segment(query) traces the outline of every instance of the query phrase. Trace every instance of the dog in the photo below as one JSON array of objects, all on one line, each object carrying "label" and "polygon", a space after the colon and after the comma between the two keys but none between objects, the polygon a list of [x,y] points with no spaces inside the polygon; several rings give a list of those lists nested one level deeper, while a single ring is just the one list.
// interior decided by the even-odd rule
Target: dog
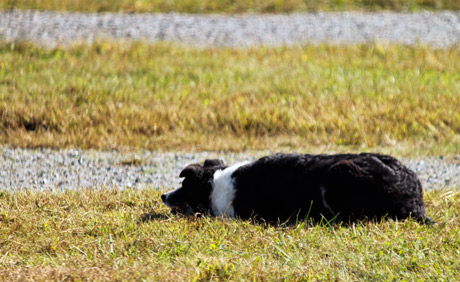
[{"label": "dog", "polygon": [[186,215],[203,214],[232,218],[253,219],[269,222],[285,222],[302,219],[323,220],[343,222],[354,222],[360,220],[380,220],[384,218],[390,218],[399,220],[411,218],[423,223],[434,223],[426,214],[422,186],[415,173],[391,156],[371,153],[353,154],[320,155],[298,154],[279,154],[263,157],[253,162],[244,162],[227,167],[221,160],[206,160],[203,165],[197,164],[188,165],[180,172],[180,177],[184,179],[181,187],[174,191],[162,195],[161,199],[173,212]]}]

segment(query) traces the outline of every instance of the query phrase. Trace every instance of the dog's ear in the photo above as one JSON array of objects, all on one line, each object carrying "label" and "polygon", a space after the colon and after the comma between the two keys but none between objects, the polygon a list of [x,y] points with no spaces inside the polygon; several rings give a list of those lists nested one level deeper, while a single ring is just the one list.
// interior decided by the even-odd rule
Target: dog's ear
[{"label": "dog's ear", "polygon": [[179,176],[180,177],[194,177],[198,176],[198,173],[202,170],[202,166],[198,164],[193,164],[189,165],[185,168],[182,171]]},{"label": "dog's ear", "polygon": [[206,159],[204,163],[204,167],[209,167],[220,166],[224,166],[224,162],[222,160],[216,159]]}]

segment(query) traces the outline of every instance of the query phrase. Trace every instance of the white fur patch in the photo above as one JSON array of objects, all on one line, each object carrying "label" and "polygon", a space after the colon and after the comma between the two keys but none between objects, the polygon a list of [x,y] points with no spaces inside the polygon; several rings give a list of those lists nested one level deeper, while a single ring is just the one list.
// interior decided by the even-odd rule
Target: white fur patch
[{"label": "white fur patch", "polygon": [[212,210],[215,216],[223,216],[232,218],[235,217],[235,212],[233,207],[232,202],[235,196],[234,181],[232,177],[233,172],[240,167],[249,163],[250,162],[245,162],[236,164],[223,170],[218,170],[214,173],[213,180],[213,188],[210,197],[211,202]]}]

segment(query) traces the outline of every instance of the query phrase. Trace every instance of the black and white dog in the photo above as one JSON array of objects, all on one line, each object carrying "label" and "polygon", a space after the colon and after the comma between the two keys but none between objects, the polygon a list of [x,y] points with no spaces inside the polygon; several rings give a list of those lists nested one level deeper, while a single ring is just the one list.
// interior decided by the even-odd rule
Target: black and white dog
[{"label": "black and white dog", "polygon": [[379,219],[384,218],[405,219],[410,217],[422,222],[432,222],[430,218],[426,217],[422,186],[415,173],[390,156],[370,153],[356,154],[320,155],[278,154],[261,158],[257,161],[241,163],[228,167],[220,160],[205,160],[204,165],[196,164],[189,165],[180,173],[180,177],[184,177],[181,188],[161,196],[162,201],[175,212],[186,214],[202,213],[215,216],[236,217],[244,219],[255,218],[270,222],[283,222],[288,220],[310,218],[317,221],[323,218],[349,222],[364,219]]}]

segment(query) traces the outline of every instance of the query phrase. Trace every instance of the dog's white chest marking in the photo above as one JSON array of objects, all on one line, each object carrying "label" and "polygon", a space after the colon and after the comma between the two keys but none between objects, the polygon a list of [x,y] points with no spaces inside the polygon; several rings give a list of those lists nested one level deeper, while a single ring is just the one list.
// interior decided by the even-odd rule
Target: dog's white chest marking
[{"label": "dog's white chest marking", "polygon": [[232,202],[234,199],[236,190],[235,189],[233,180],[232,175],[234,171],[240,167],[249,163],[250,162],[245,162],[236,164],[223,170],[219,170],[214,173],[213,182],[213,188],[210,197],[211,202],[212,210],[215,216],[235,217],[235,213],[234,208]]}]

